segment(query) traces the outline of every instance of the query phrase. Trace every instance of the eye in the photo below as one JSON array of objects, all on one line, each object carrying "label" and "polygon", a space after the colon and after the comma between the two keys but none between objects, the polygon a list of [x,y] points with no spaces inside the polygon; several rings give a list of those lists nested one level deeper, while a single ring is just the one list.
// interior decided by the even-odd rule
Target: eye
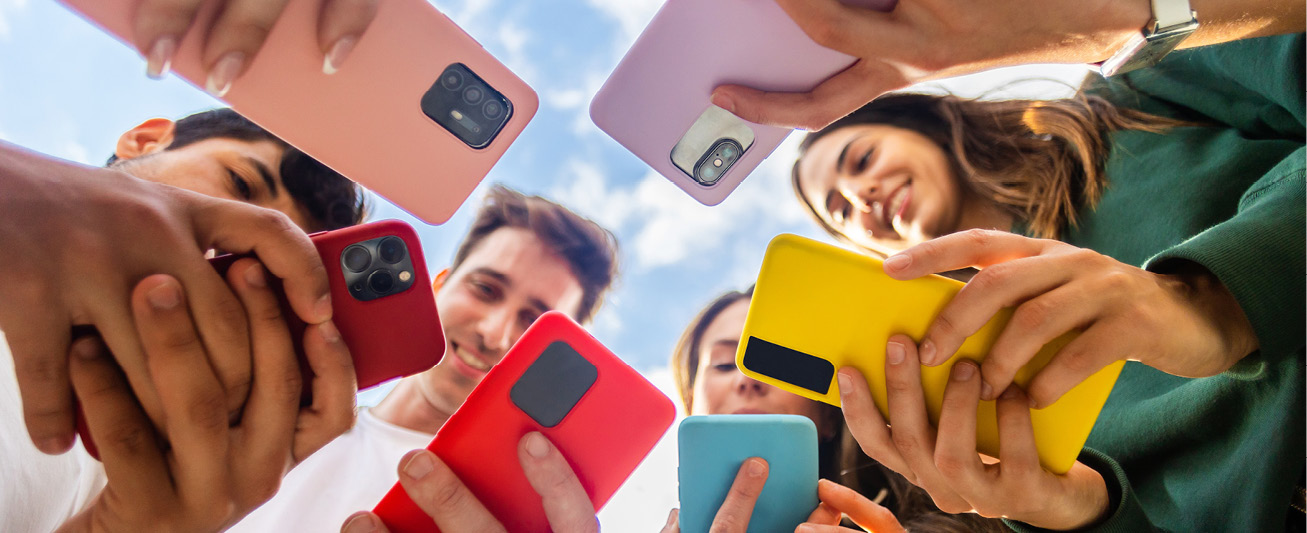
[{"label": "eye", "polygon": [[855,161],[854,166],[853,173],[858,174],[866,170],[870,159],[874,152],[874,148],[869,148],[863,155]]},{"label": "eye", "polygon": [[472,291],[479,298],[486,301],[493,301],[498,299],[499,293],[498,287],[488,283],[474,280],[468,280]]},{"label": "eye", "polygon": [[519,314],[519,325],[524,329],[530,327],[535,321],[539,317],[539,313],[532,311],[524,311]]},{"label": "eye", "polygon": [[252,197],[252,189],[246,180],[234,171],[228,170],[230,180],[238,196],[244,200],[249,201]]},{"label": "eye", "polygon": [[720,372],[731,372],[736,370],[736,364],[732,361],[733,362],[723,363],[713,365],[713,369]]}]

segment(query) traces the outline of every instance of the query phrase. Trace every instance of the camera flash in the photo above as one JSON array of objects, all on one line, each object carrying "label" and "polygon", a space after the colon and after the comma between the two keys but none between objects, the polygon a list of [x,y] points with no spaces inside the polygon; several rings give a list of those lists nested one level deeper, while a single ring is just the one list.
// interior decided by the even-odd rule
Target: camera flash
[{"label": "camera flash", "polygon": [[450,115],[453,118],[458,121],[462,121],[464,119],[464,115],[459,111],[455,109],[456,110],[451,110]]},{"label": "camera flash", "polygon": [[723,162],[721,159],[714,159],[713,164],[713,165],[718,167],[722,166]]},{"label": "camera flash", "polygon": [[408,282],[412,276],[410,272],[406,271],[401,271],[398,276],[398,279],[402,282]]}]

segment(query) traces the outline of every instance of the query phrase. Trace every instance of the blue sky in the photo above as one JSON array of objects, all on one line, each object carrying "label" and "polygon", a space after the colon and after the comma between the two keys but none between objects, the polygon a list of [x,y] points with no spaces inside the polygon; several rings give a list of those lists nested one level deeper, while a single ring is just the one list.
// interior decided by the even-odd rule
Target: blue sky
[{"label": "blue sky", "polygon": [[[521,191],[550,197],[616,231],[621,245],[621,278],[590,330],[608,347],[661,386],[668,387],[667,357],[682,329],[702,305],[722,291],[748,286],[756,275],[767,241],[777,233],[790,232],[828,241],[800,209],[787,182],[797,136],[793,136],[721,205],[708,208],[697,203],[602,133],[589,120],[587,110],[591,97],[660,5],[661,0],[440,0],[433,2],[536,90],[542,101],[538,114],[482,185],[449,223],[429,227],[380,200],[374,202],[374,218],[403,218],[418,228],[432,271],[445,267],[488,183],[502,183]],[[221,104],[177,78],[149,80],[137,53],[100,32],[51,0],[0,0],[0,103],[0,138],[44,153],[89,164],[102,164],[120,133],[151,117],[175,118]],[[663,444],[636,476],[603,514],[605,530],[649,530],[660,526],[675,498],[675,481],[665,475],[676,456]],[[949,80],[930,88],[975,96],[1015,79],[1052,78],[1061,82],[1028,82],[1001,94],[1061,96],[1085,71],[1079,66],[1036,66]],[[359,399],[373,404],[378,392]]]}]

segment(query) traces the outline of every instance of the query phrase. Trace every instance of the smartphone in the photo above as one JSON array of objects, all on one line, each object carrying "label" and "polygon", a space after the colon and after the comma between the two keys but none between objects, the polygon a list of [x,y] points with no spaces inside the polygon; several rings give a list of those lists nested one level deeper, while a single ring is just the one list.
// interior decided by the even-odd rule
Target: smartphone
[{"label": "smartphone", "polygon": [[815,425],[808,417],[797,415],[710,415],[685,417],[678,427],[680,531],[688,532],[708,532],[743,463],[749,457],[760,457],[768,461],[768,477],[749,521],[749,532],[790,532],[796,529],[818,505],[818,438]]},{"label": "smartphone", "polygon": [[[722,84],[739,84],[768,91],[805,92],[854,63],[856,58],[814,43],[775,2],[750,0],[667,0],[591,101],[590,116],[598,127],[692,197],[706,205],[720,204],[793,130],[747,122],[710,103],[711,90]],[[885,10],[893,7],[894,0],[860,0],[859,7]]]},{"label": "smartphone", "polygon": [[[522,436],[535,430],[546,436],[568,461],[597,511],[604,505],[670,427],[676,412],[670,399],[561,312],[552,311],[538,318],[440,429],[428,448],[445,462],[485,507],[510,531],[550,531],[540,497],[529,484],[521,468],[517,449]],[[392,533],[437,531],[434,521],[414,504],[398,482],[374,509]]]},{"label": "smartphone", "polygon": [[[447,220],[472,192],[537,111],[538,99],[533,90],[426,0],[388,0],[378,3],[377,16],[336,74],[323,74],[323,55],[316,40],[321,0],[289,0],[262,48],[224,98],[234,109],[324,164],[381,195],[422,220],[436,225]],[[132,17],[142,0],[60,0],[127,44],[134,33]],[[201,61],[204,31],[190,31],[182,38],[172,64],[173,70],[196,87],[204,87],[208,74]],[[207,28],[225,0],[205,0],[191,28]]]},{"label": "smartphone", "polygon": [[[841,405],[834,373],[843,366],[854,366],[865,376],[880,413],[888,419],[884,349],[891,334],[905,334],[919,342],[937,315],[963,286],[962,282],[934,275],[909,281],[890,279],[878,259],[794,235],[783,234],[773,239],[766,250],[737,354],[737,365],[745,375],[811,399]],[[1040,463],[1048,470],[1062,475],[1073,465],[1125,362],[1119,361],[1100,370],[1048,407],[1030,411]],[[937,425],[945,387],[953,365],[962,358],[982,362],[1013,312],[1011,308],[1003,310],[963,344],[957,354],[941,365],[920,369],[929,419]],[[977,445],[980,452],[997,457],[999,446],[994,401],[980,402],[977,423]],[[1048,344],[1015,376],[1015,383],[1023,388],[1076,333],[1071,332]]]},{"label": "smartphone", "polygon": [[[397,220],[384,220],[310,235],[327,271],[333,306],[333,322],[351,352],[360,391],[397,378],[419,373],[435,366],[444,355],[446,343],[435,305],[434,293],[416,232],[407,223]],[[310,400],[311,373],[301,344],[306,326],[287,304],[278,279],[269,275],[269,287],[279,295],[283,312],[304,376],[306,402]],[[79,410],[77,426],[85,448],[98,460],[98,452]],[[232,263],[244,256],[225,255],[211,259],[210,263],[224,276]]]}]

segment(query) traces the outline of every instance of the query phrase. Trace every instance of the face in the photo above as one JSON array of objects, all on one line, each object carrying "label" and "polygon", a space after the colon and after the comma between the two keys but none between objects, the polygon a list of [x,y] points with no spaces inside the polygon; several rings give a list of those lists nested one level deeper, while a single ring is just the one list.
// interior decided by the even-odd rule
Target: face
[{"label": "face", "polygon": [[434,409],[447,416],[456,411],[472,390],[532,323],[542,314],[550,310],[561,310],[575,316],[584,292],[565,259],[551,250],[529,230],[520,228],[500,228],[487,235],[443,281],[437,290],[436,303],[448,344],[445,356],[438,365],[422,374],[417,381],[423,397]]},{"label": "face", "polygon": [[699,350],[699,363],[696,373],[694,389],[693,414],[791,414],[808,416],[821,430],[825,424],[821,418],[820,405],[816,402],[755,380],[746,376],[736,368],[735,358],[739,340],[743,330],[750,300],[742,299],[723,309],[704,331]]},{"label": "face", "polygon": [[912,130],[884,125],[856,125],[841,128],[821,138],[812,144],[798,164],[799,187],[820,218],[855,243],[891,254],[918,243],[956,230],[964,207],[964,194],[945,151],[925,136]]}]

